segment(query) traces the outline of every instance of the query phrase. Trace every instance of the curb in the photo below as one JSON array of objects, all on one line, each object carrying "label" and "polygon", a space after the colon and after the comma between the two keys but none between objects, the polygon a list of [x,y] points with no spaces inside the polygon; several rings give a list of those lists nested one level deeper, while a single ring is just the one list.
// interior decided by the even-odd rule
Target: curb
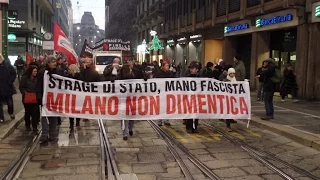
[{"label": "curb", "polygon": [[14,132],[19,125],[23,122],[24,118],[25,109],[24,111],[24,109],[22,110],[17,114],[14,116],[16,117],[15,120],[10,120],[9,119],[10,123],[3,125],[1,125],[0,134],[0,141],[4,139]]},{"label": "curb", "polygon": [[259,128],[262,129],[268,130],[275,133],[290,139],[296,142],[305,146],[307,146],[317,150],[320,151],[320,136],[307,132],[288,126],[283,125],[274,123],[270,121],[267,121],[261,120],[256,116],[252,116],[252,120],[251,118],[250,124]]}]

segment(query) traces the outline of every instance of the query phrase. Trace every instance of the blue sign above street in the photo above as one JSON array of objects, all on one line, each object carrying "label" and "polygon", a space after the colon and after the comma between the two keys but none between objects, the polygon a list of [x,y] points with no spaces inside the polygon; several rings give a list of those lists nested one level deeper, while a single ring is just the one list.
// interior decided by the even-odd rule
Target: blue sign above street
[{"label": "blue sign above street", "polygon": [[242,30],[247,29],[249,28],[249,24],[245,23],[246,24],[241,24],[230,26],[225,26],[224,31],[225,34],[236,31],[238,31]]},{"label": "blue sign above street", "polygon": [[281,16],[277,16],[267,19],[260,18],[256,20],[256,27],[259,28],[265,26],[281,23],[289,21],[292,21],[293,20],[293,16],[290,14],[286,14],[288,15]]}]

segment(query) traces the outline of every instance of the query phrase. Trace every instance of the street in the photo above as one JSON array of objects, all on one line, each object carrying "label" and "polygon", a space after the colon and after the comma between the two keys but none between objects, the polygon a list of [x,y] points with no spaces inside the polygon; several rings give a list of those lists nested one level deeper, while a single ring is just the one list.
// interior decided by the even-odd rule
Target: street
[{"label": "street", "polygon": [[[57,143],[53,143],[43,146],[37,143],[20,175],[19,179],[24,180],[38,179],[51,180],[66,179],[70,180],[93,179],[102,179],[102,165],[99,135],[100,130],[96,120],[90,120],[89,122],[81,121],[80,126],[74,132],[70,132],[68,119],[64,119],[59,128],[59,139]],[[201,120],[198,134],[187,134],[181,120],[171,120],[171,126],[164,126],[160,128],[177,140],[176,144],[181,144],[192,155],[221,179],[247,179],[257,180],[261,179],[272,180],[283,179],[283,177],[240,146],[230,140],[214,128],[225,130],[225,123],[218,120]],[[162,180],[185,179],[185,175],[179,163],[172,153],[163,137],[158,134],[147,121],[135,121],[133,136],[129,137],[128,141],[123,141],[121,133],[121,121],[104,121],[114,157],[121,177],[142,180]],[[281,132],[276,133],[253,126],[254,117],[248,129],[246,121],[238,120],[236,124],[232,124],[233,133],[226,133],[250,146],[268,153],[276,160],[264,155],[262,156],[284,173],[294,179],[304,180],[309,179],[316,179],[320,177],[320,153],[317,149],[305,146],[281,135]],[[317,104],[306,103],[302,102],[294,104],[289,101],[285,103],[279,102],[275,96],[276,105],[275,114],[275,120],[268,122],[275,124],[291,127],[303,132],[319,137],[319,121],[317,109]],[[5,173],[17,160],[33,138],[32,134],[25,131],[24,122],[0,141],[0,174]],[[195,179],[210,179],[189,160],[187,154],[178,153]],[[252,101],[252,112],[254,116],[260,116],[264,114],[264,105],[260,102]],[[15,94],[15,101],[18,110],[21,101],[21,97]],[[6,131],[5,126],[0,126],[0,132]],[[305,112],[303,108],[308,108]]]}]

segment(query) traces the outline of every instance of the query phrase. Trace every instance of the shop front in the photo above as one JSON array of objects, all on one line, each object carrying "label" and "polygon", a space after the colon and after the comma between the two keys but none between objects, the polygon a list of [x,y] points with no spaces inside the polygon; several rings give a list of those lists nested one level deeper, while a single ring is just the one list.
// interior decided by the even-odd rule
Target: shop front
[{"label": "shop front", "polygon": [[181,64],[183,67],[187,65],[188,63],[188,39],[185,37],[180,37],[182,38],[178,38],[177,43],[175,49],[175,53],[176,63],[178,66],[181,62]]},{"label": "shop front", "polygon": [[234,55],[240,56],[246,66],[247,74],[246,78],[250,78],[251,84],[250,82],[251,88],[256,89],[255,71],[261,66],[263,61],[268,58],[271,57],[275,59],[279,69],[283,69],[286,64],[290,64],[295,65],[296,61],[297,37],[297,28],[299,20],[296,9],[289,9],[256,17],[254,22],[252,21],[240,21],[225,26],[225,35],[224,50],[223,54],[226,59],[230,63]]},{"label": "shop front", "polygon": [[202,35],[193,35],[189,37],[188,50],[188,56],[189,62],[196,61],[201,62],[202,58],[203,46],[203,40]]},{"label": "shop front", "polygon": [[8,35],[8,48],[8,58],[9,58],[11,62],[13,62],[17,59],[18,55],[22,56],[25,61],[26,59],[26,52],[28,52],[31,56],[35,58],[39,58],[40,54],[42,54],[42,45],[43,37],[35,32],[35,31],[28,29],[28,26],[27,17],[20,17],[18,11],[9,10],[8,13],[8,28],[9,26]]},{"label": "shop front", "polygon": [[170,62],[174,64],[176,63],[175,54],[175,47],[176,45],[174,39],[170,39],[166,41],[165,54],[166,57],[169,61]]}]

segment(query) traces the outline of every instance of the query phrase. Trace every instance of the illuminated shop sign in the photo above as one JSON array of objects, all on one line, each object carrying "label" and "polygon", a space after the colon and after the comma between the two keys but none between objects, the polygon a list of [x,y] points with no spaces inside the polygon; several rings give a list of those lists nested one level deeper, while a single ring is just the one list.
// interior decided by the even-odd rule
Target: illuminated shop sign
[{"label": "illuminated shop sign", "polygon": [[190,39],[202,38],[202,35],[192,35],[194,36],[190,36]]},{"label": "illuminated shop sign", "polygon": [[16,41],[17,38],[15,34],[8,34],[8,40],[11,41]]},{"label": "illuminated shop sign", "polygon": [[224,31],[225,34],[236,31],[240,31],[241,30],[247,29],[249,28],[249,24],[245,23],[246,24],[240,24],[232,26],[225,26]]},{"label": "illuminated shop sign", "polygon": [[320,5],[318,6],[316,6],[315,11],[315,15],[316,17],[320,17]]},{"label": "illuminated shop sign", "polygon": [[12,28],[21,28],[23,24],[24,26],[25,22],[25,21],[16,20],[16,18],[14,17],[8,17],[8,26]]},{"label": "illuminated shop sign", "polygon": [[293,16],[290,14],[286,14],[288,15],[281,16],[277,16],[267,19],[260,18],[256,20],[256,27],[259,28],[265,26],[281,23],[289,21],[292,21],[293,20]]},{"label": "illuminated shop sign", "polygon": [[170,39],[172,40],[167,40],[167,44],[171,44],[174,43],[174,40]]},{"label": "illuminated shop sign", "polygon": [[182,38],[181,38],[177,40],[178,42],[185,41],[187,39],[184,37]]}]

